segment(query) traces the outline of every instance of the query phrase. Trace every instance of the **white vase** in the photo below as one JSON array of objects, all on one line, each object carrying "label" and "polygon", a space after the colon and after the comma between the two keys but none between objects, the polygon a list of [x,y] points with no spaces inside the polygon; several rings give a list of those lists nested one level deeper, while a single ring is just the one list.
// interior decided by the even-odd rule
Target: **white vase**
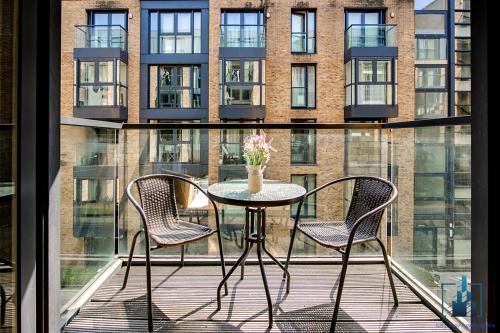
[{"label": "white vase", "polygon": [[248,176],[248,188],[250,192],[255,193],[256,193],[262,190],[263,178],[263,169],[261,165],[247,165],[246,168],[247,168]]}]

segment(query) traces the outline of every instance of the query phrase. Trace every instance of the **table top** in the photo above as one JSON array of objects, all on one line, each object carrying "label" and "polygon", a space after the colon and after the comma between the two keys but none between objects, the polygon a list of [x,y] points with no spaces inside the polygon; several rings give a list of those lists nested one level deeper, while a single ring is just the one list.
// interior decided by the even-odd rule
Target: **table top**
[{"label": "table top", "polygon": [[306,193],[305,188],[299,185],[273,180],[264,180],[262,191],[253,193],[248,190],[248,183],[247,179],[239,179],[237,180],[231,180],[210,185],[207,190],[209,196],[217,202],[232,205],[248,207],[268,207],[289,205],[301,201]]}]

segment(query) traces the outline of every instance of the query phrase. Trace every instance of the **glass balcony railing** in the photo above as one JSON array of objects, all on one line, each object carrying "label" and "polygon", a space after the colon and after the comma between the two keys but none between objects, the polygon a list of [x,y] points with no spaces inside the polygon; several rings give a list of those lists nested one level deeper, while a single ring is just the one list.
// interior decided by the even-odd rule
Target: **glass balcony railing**
[{"label": "glass balcony railing", "polygon": [[220,47],[246,47],[261,48],[265,47],[265,26],[261,25],[221,25],[220,30]]},{"label": "glass balcony railing", "polygon": [[381,25],[352,25],[345,31],[345,38],[346,50],[347,50],[353,47],[397,47],[397,29],[396,25]]},{"label": "glass balcony railing", "polygon": [[127,32],[121,25],[79,25],[75,27],[75,48],[119,48],[123,51],[127,51]]},{"label": "glass balcony railing", "polygon": [[[265,178],[297,183],[310,190],[335,178],[350,175],[369,175],[390,179],[398,187],[399,197],[386,213],[380,229],[380,237],[387,246],[395,267],[419,282],[426,293],[451,305],[456,289],[441,286],[458,282],[464,276],[470,279],[471,263],[471,136],[470,116],[463,120],[436,125],[436,119],[422,127],[403,126],[399,123],[377,124],[337,124],[330,126],[312,123],[277,124],[265,129],[259,128],[260,124],[203,124],[195,123],[122,125],[122,129],[108,129],[70,125],[62,125],[61,152],[61,283],[63,300],[69,300],[95,278],[103,268],[115,260],[115,253],[124,259],[128,255],[133,236],[142,226],[141,218],[124,194],[127,184],[136,177],[157,172],[174,172],[188,175],[203,188],[218,181],[246,177],[242,148],[243,137],[263,129],[276,150],[265,170]],[[342,220],[347,212],[353,188],[352,182],[312,196],[302,208],[305,220]],[[286,256],[296,206],[267,209],[267,248],[279,257]],[[242,253],[245,209],[228,205],[218,205],[224,251],[226,258],[234,258]],[[188,186],[175,193],[181,217],[194,214],[202,225],[215,226],[214,211],[203,194]],[[294,257],[313,258],[319,261],[339,257],[338,253],[318,245],[299,233],[293,248]],[[217,237],[210,237],[191,244],[186,249],[186,259],[218,260]],[[354,255],[365,257],[381,256],[377,243],[353,247]],[[175,247],[155,250],[154,258],[178,258],[180,249]],[[144,242],[138,242],[135,255],[144,255]],[[82,170],[73,167],[79,165],[99,166]],[[297,170],[296,161],[303,165]]]}]

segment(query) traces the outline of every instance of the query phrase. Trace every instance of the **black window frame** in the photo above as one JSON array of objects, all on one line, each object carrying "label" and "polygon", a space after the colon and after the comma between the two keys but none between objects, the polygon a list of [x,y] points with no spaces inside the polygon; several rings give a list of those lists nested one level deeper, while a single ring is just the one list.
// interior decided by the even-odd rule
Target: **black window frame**
[{"label": "black window frame", "polygon": [[[101,59],[75,59],[74,62],[75,69],[74,88],[74,101],[73,105],[76,107],[121,107],[128,108],[128,64],[118,58],[103,58]],[[84,105],[80,104],[80,87],[111,87],[113,94],[113,103],[104,105]],[[101,82],[99,79],[99,62],[111,62],[113,67],[112,81],[106,82]],[[80,79],[81,69],[81,63],[94,63],[94,82],[82,83]],[[118,75],[118,71],[119,62],[124,63],[127,67],[127,74],[126,72],[127,79],[126,84],[122,84]],[[124,105],[120,104],[119,97],[119,91],[121,88],[125,88],[126,97]]]},{"label": "black window frame", "polygon": [[[316,165],[317,161],[317,156],[316,133],[316,129],[307,129],[295,128],[291,130],[290,147],[290,165]],[[303,135],[301,136],[312,135],[313,137],[313,143],[312,148],[308,145],[305,145],[303,156],[309,156],[312,149],[313,159],[311,160],[304,159],[300,161],[293,161],[294,151],[293,145],[294,143],[294,135]],[[308,119],[291,119],[291,123],[315,123],[317,119],[306,118]]]},{"label": "black window frame", "polygon": [[[200,131],[200,129],[188,128],[173,128],[171,129],[157,129],[156,148],[156,154],[155,158],[157,163],[166,164],[180,164],[184,165],[189,164],[199,164],[201,160],[195,161],[195,148],[194,137],[195,131]],[[175,158],[172,160],[163,160],[160,150],[160,145],[168,145],[178,147],[180,147],[179,152],[174,152],[172,156]],[[190,147],[189,156],[188,161],[181,161],[180,158],[181,157],[180,150],[183,145],[189,145]],[[161,133],[171,131],[172,139],[172,143],[161,143],[161,136],[169,133]],[[183,131],[187,130],[189,133],[189,140],[182,140]],[[202,135],[199,132],[198,135]]]},{"label": "black window frame", "polygon": [[[316,9],[298,9],[296,8],[291,10],[291,54],[317,54],[317,18]],[[304,17],[304,30],[306,31],[300,32],[293,32],[293,15],[297,15],[302,13]],[[293,40],[294,34],[300,34],[304,35],[305,41],[305,47],[303,51],[294,51]],[[314,31],[313,36],[310,36],[308,27],[309,25],[309,14],[314,14]],[[314,45],[313,50],[309,53],[309,42],[312,38]]]},{"label": "black window frame", "polygon": [[[229,106],[233,107],[244,106],[265,106],[265,91],[266,87],[265,78],[265,59],[255,58],[225,58],[219,60],[219,106]],[[249,98],[250,102],[249,104],[240,103],[234,104],[226,104],[226,88],[232,88],[230,87],[240,88],[240,97],[242,89],[259,86],[259,92],[260,96],[259,100],[259,104],[253,104],[253,98]],[[258,70],[259,78],[258,82],[248,81],[244,81],[244,67],[246,62],[255,62],[258,61]],[[240,65],[239,81],[227,81],[226,74],[227,62],[231,61],[239,61]]]},{"label": "black window frame", "polygon": [[[249,135],[251,135],[254,130],[252,129],[245,129],[242,128],[238,129],[220,129],[220,141],[221,153],[220,151],[221,157],[222,165],[242,165],[247,164],[243,156],[244,138]],[[228,145],[233,145],[239,147],[239,158],[235,159],[236,158],[226,158],[223,148]],[[228,130],[238,130],[238,142],[228,142],[227,138],[228,138]],[[256,121],[246,121],[240,120],[242,121],[222,121],[225,123],[260,123],[260,120]],[[260,130],[257,130],[257,133],[260,133]],[[225,162],[229,161],[229,163]]]},{"label": "black window frame", "polygon": [[[201,49],[202,29],[203,29],[202,22],[202,17],[201,10],[152,10],[148,12],[148,53],[151,54],[167,55],[172,54],[198,54],[202,53]],[[161,14],[174,14],[173,32],[161,33]],[[191,52],[177,52],[177,36],[191,36]],[[190,32],[178,32],[178,14],[190,13]],[[161,52],[161,40],[162,36],[173,36],[174,44],[174,52],[166,53]],[[199,14],[200,20],[200,27],[199,44],[198,48],[199,52],[195,52],[195,14]],[[156,15],[156,51],[152,52],[152,46],[151,39],[152,41],[152,15]]]},{"label": "black window frame", "polygon": [[[152,64],[148,66],[148,109],[196,109],[201,107],[201,85],[202,77],[201,64]],[[178,84],[178,82],[174,85],[170,85],[173,91],[184,90],[189,90],[191,95],[190,103],[190,107],[177,106],[177,102],[173,107],[164,106],[162,107],[160,102],[161,82],[161,68],[167,68],[171,67],[174,68],[174,72],[173,76],[176,81],[179,76],[178,72],[180,67],[181,68],[189,67],[190,73],[190,81],[189,88]],[[151,106],[151,93],[152,93],[150,84],[151,82],[151,67],[157,67],[156,76],[156,106]],[[198,77],[195,79],[195,68],[198,68]],[[198,79],[198,88],[195,88],[195,80]],[[196,100],[195,96],[199,96]],[[197,99],[198,103],[194,103]]]},{"label": "black window frame", "polygon": [[[266,43],[265,28],[265,19],[263,10],[244,10],[226,9],[221,10],[220,23],[220,47],[254,47],[261,48],[265,47]],[[257,46],[242,46],[244,38],[243,37],[244,26],[253,26],[257,27]],[[229,26],[239,26],[239,46],[227,46],[227,40],[223,36],[225,35],[225,31],[224,27]],[[227,13],[234,14],[240,14],[240,24],[227,24]],[[246,24],[245,21],[244,15],[250,13],[257,13],[257,24]]]},{"label": "black window frame", "polygon": [[[301,207],[300,218],[316,218],[317,214],[317,193],[314,193],[308,196]],[[290,174],[290,182],[295,184],[299,183],[294,183],[294,177],[303,177],[304,181],[298,184],[302,186],[308,191],[317,188],[317,174],[311,173],[299,173],[297,174]],[[290,216],[294,219],[296,216],[296,211],[298,207],[298,203],[290,205]],[[313,183],[312,187],[309,186],[309,177],[313,178],[311,180]],[[314,212],[310,213],[310,205],[314,207]],[[313,203],[308,202],[310,199]]]},{"label": "black window frame", "polygon": [[[344,106],[373,105],[388,105],[393,106],[397,105],[397,88],[398,84],[397,79],[397,58],[388,57],[370,58],[357,57],[350,59],[351,66],[354,66],[354,70],[350,69],[351,73],[351,81],[348,85],[345,81],[344,90],[351,89],[351,103],[347,105],[346,100],[344,102]],[[391,86],[391,104],[359,104],[358,86],[364,86],[362,85],[371,86],[377,85],[384,86]],[[377,77],[377,65],[379,61],[388,61],[390,64],[390,81],[379,81]],[[372,81],[360,81],[359,64],[360,61],[372,62]],[[353,71],[354,73],[354,77],[352,77]],[[347,65],[349,61],[344,64]],[[354,96],[352,93],[354,90]],[[386,100],[387,102],[387,95]]]},{"label": "black window frame", "polygon": [[[290,76],[291,80],[290,99],[290,104],[292,109],[298,109],[315,110],[317,107],[317,63],[293,63],[290,67],[303,67],[305,70],[304,86],[302,87],[297,86],[293,86],[293,70],[291,70]],[[309,80],[308,67],[313,67],[315,72],[314,83],[314,106],[309,106]],[[293,105],[293,101],[294,91],[294,90],[298,89],[305,89],[305,106]]]}]

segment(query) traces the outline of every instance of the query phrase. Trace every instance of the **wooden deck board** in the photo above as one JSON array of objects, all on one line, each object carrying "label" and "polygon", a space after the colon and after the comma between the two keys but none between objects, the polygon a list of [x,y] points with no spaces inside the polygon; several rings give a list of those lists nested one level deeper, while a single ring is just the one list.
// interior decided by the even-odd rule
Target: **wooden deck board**
[{"label": "wooden deck board", "polygon": [[[228,282],[229,294],[222,298],[222,309],[216,313],[216,288],[221,278],[220,267],[215,266],[153,267],[152,285],[153,289],[153,307],[155,331],[166,332],[265,332],[268,324],[267,305],[258,266],[248,265],[245,270],[245,279],[240,282],[238,269]],[[397,308],[393,306],[391,290],[383,265],[353,265],[348,268],[337,328],[337,332],[450,332],[449,328],[430,310],[399,280],[395,280],[400,304]],[[273,301],[274,325],[271,332],[324,332],[329,330],[336,292],[336,284],[340,267],[323,265],[308,266],[296,265],[290,268],[292,279],[290,295],[286,295],[281,271],[276,266],[266,265],[269,287]],[[145,294],[145,267],[132,267],[126,290],[120,290],[124,274],[124,268],[112,277],[66,327],[64,332],[147,332],[147,306]]]}]

